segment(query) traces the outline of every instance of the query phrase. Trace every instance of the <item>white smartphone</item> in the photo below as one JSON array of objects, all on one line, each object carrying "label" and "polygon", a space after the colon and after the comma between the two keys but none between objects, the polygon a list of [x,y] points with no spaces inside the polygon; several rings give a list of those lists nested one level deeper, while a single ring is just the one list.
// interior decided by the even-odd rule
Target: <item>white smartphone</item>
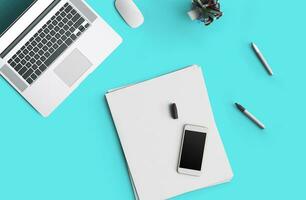
[{"label": "white smartphone", "polygon": [[177,169],[178,173],[196,176],[200,176],[202,171],[203,158],[204,152],[208,129],[206,127],[191,125],[185,125],[183,133],[179,158],[178,168]]}]

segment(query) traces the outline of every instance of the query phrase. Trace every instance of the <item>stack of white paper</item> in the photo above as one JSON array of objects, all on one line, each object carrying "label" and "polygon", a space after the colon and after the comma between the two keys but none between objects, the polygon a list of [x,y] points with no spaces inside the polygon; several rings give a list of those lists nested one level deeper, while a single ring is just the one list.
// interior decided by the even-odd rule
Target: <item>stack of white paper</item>
[{"label": "stack of white paper", "polygon": [[[166,199],[187,192],[225,182],[230,181],[233,175],[230,165],[214,120],[202,72],[200,67],[194,65],[178,71],[150,80],[123,88],[111,91],[106,96],[107,100],[120,140],[128,166],[136,198],[142,200],[153,199],[151,200]],[[199,177],[177,174],[177,167],[184,124],[191,124],[205,126],[209,128],[204,155],[202,175]],[[170,115],[169,106],[170,103],[176,103],[178,108],[179,116],[179,120],[173,120]]]}]

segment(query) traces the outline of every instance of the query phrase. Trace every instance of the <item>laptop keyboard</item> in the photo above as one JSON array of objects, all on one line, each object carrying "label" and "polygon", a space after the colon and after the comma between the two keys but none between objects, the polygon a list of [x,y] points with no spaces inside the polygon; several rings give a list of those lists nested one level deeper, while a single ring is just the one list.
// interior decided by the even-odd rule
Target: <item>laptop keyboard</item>
[{"label": "laptop keyboard", "polygon": [[87,30],[90,25],[69,3],[66,3],[44,26],[36,33],[34,35],[21,49],[17,51],[17,53],[10,58],[8,62],[15,71],[26,80],[28,84],[32,84],[65,50],[86,30]]}]

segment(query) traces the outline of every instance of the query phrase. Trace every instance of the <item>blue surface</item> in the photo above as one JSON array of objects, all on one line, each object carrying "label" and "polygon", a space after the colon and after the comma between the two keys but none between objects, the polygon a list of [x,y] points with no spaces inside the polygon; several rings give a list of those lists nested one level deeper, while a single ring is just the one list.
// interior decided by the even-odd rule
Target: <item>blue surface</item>
[{"label": "blue surface", "polygon": [[[116,12],[112,1],[89,0],[88,2],[117,30],[124,39],[122,45],[47,119],[40,116],[1,78],[0,83],[0,119],[1,123],[0,136],[0,200],[34,200],[133,199],[133,194],[124,160],[113,124],[104,97],[105,92],[109,89],[129,83],[146,79],[195,63],[203,66],[210,97],[217,124],[235,174],[231,183],[196,191],[177,197],[176,200],[192,199],[305,199],[306,164],[305,160],[306,144],[305,123],[306,103],[305,87],[306,83],[305,38],[305,13],[306,1],[298,0],[293,2],[260,0],[254,1],[239,0],[233,1],[221,0],[224,16],[209,27],[190,21],[186,14],[190,6],[190,0],[164,0],[145,1],[135,0],[145,15],[145,24],[137,30],[128,28]],[[235,100],[244,105],[267,125],[267,129],[263,131],[259,129],[233,107]],[[249,46],[250,41],[256,42],[269,61],[275,73],[274,77],[269,77]]]}]

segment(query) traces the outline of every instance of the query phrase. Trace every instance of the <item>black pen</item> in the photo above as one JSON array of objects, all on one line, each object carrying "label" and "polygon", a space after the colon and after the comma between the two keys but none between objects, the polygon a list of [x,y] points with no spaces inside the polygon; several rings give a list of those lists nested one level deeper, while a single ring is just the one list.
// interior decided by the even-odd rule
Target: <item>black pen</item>
[{"label": "black pen", "polygon": [[238,109],[239,110],[252,121],[260,128],[263,129],[265,128],[264,124],[261,122],[253,115],[248,111],[241,105],[237,103],[235,103],[235,104]]},{"label": "black pen", "polygon": [[178,119],[178,111],[176,103],[172,103],[171,105],[170,103],[170,109],[171,115],[173,119]]}]

